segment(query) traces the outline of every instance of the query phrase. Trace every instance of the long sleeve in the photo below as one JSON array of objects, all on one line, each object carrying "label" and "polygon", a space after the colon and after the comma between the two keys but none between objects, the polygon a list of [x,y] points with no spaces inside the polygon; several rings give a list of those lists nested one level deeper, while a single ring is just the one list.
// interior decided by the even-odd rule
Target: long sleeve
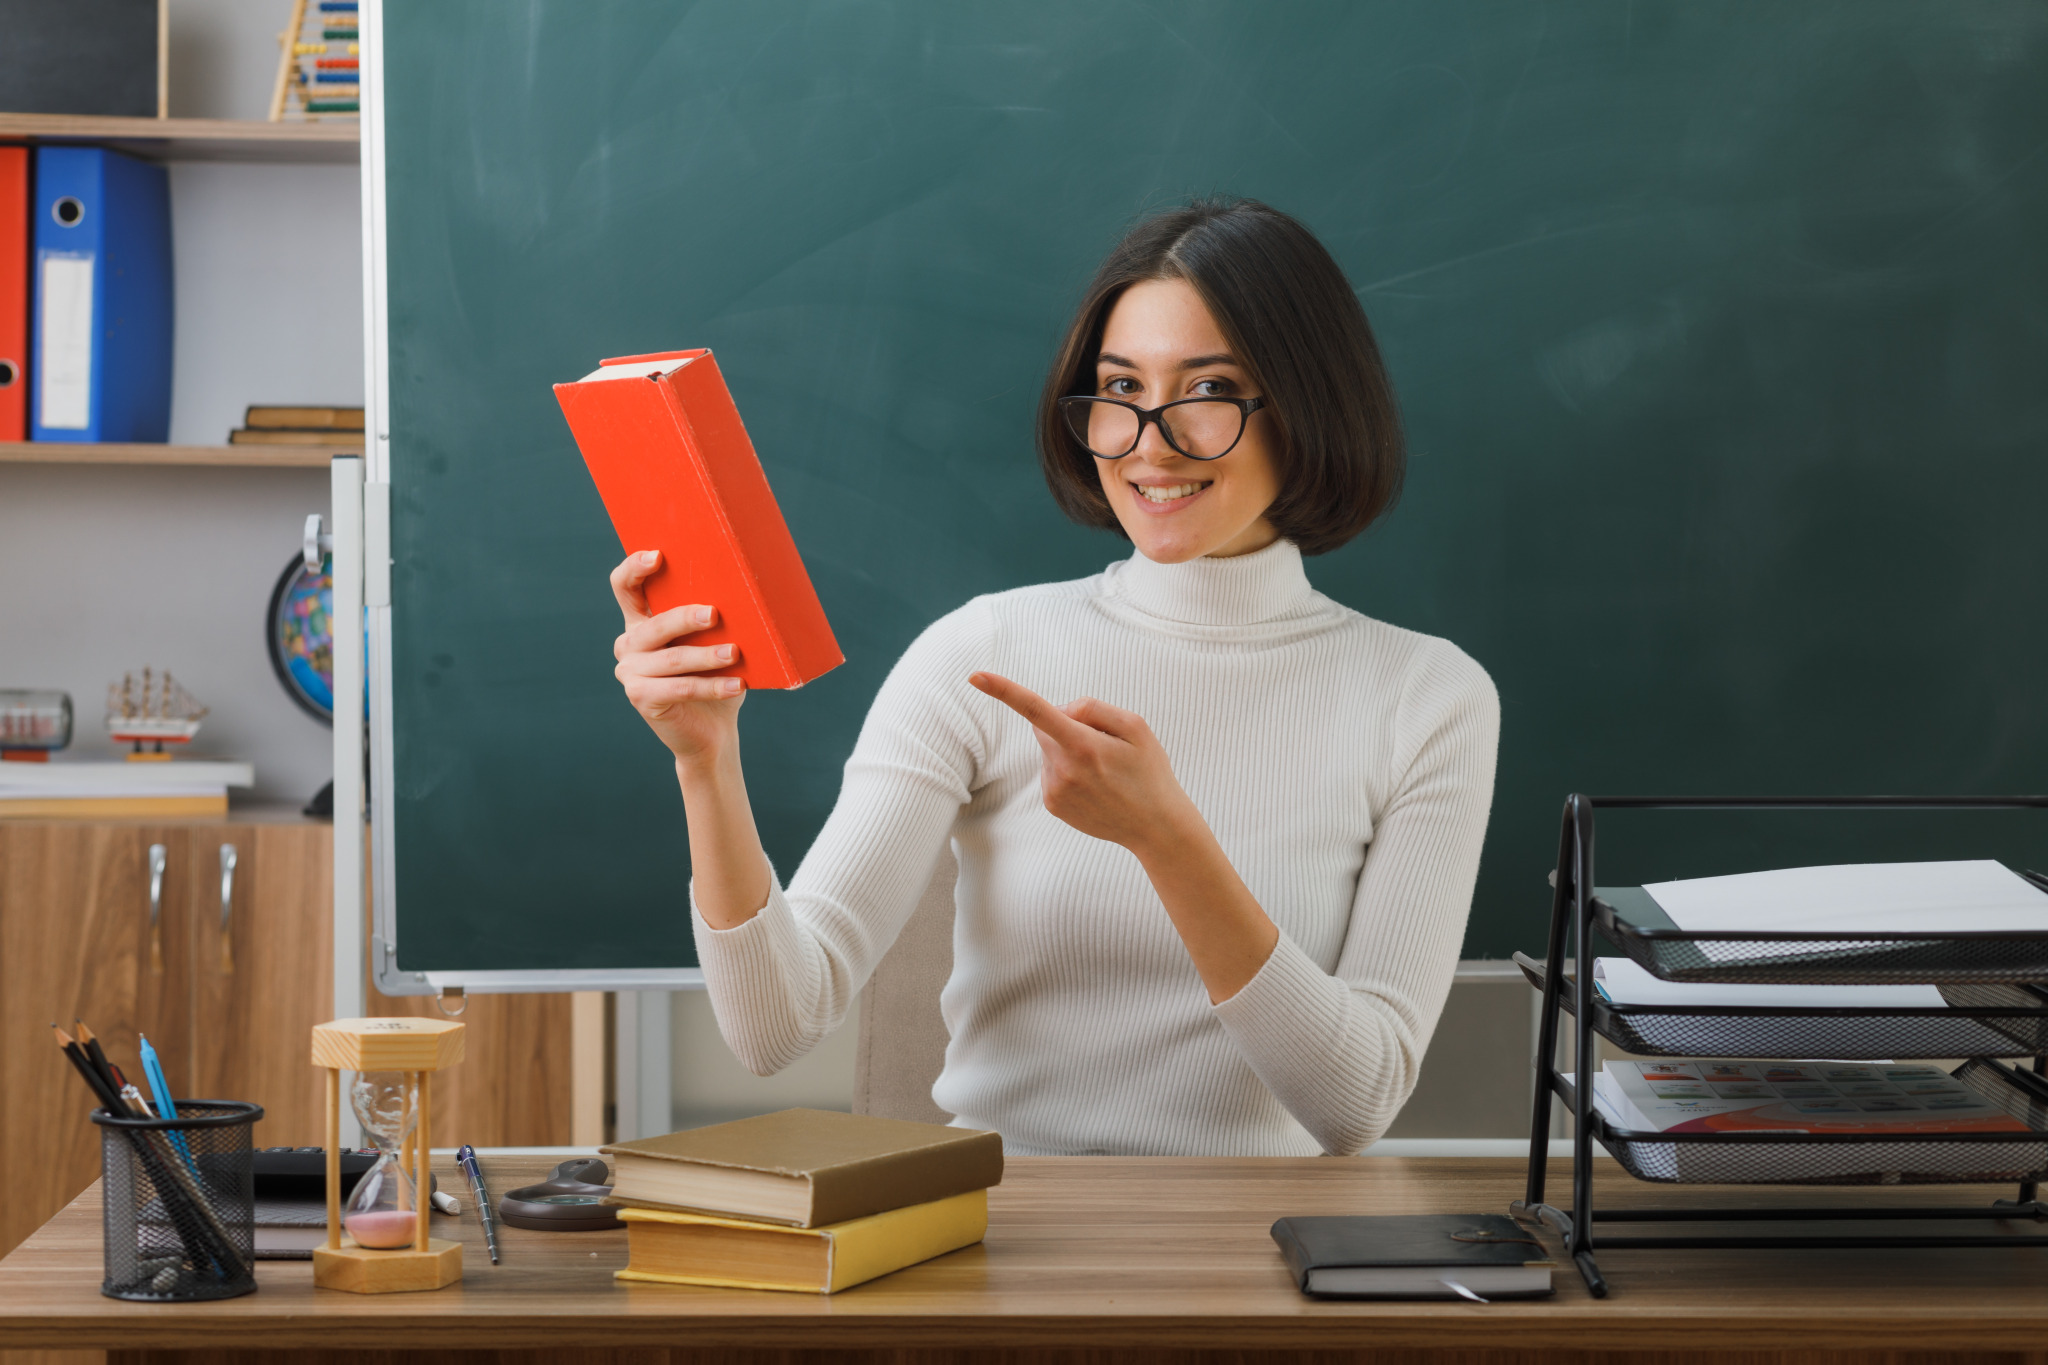
[{"label": "long sleeve", "polygon": [[786,891],[776,880],[766,905],[743,926],[713,930],[691,906],[696,943],[720,1032],[739,1060],[757,1075],[772,1074],[800,1058],[841,1023],[856,996],[913,911],[960,807],[970,799],[985,753],[986,698],[966,684],[968,673],[987,664],[988,612],[976,601],[934,624],[908,648],[879,691],[848,762],[836,806]]},{"label": "long sleeve", "polygon": [[[1499,704],[1485,671],[1451,644],[1364,616],[1313,591],[1296,547],[1284,540],[1247,555],[1163,565],[1136,555],[1091,578],[978,597],[919,636],[881,687],[847,765],[838,801],[803,863],[745,925],[717,932],[692,913],[699,954],[723,1038],[746,1067],[763,1075],[792,1063],[836,1027],[909,920],[949,839],[958,861],[951,974],[938,1003],[948,1041],[932,1099],[961,1125],[998,1130],[1016,1154],[1305,1155],[1356,1151],[1382,1132],[1411,1091],[1454,973],[1491,800]],[[1235,997],[1214,1006],[1153,886],[1129,851],[1068,827],[1043,806],[1041,752],[1030,727],[966,682],[978,668],[1005,674],[1058,704],[1093,695],[1146,716],[1238,871],[1282,931],[1274,954]]]},{"label": "long sleeve", "polygon": [[1236,995],[1211,1008],[1253,1071],[1328,1154],[1355,1154],[1380,1136],[1413,1090],[1424,1053],[1450,989],[1471,901],[1491,802],[1500,723],[1498,695],[1483,669],[1454,647],[1440,644],[1423,655],[1407,681],[1394,726],[1398,780],[1387,795],[1369,844],[1338,961],[1327,971],[1284,934],[1266,964]]}]

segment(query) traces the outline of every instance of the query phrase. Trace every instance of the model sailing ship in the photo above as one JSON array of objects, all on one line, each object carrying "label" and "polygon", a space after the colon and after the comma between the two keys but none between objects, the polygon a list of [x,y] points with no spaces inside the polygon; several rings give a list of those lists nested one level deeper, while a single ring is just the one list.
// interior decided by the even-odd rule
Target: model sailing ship
[{"label": "model sailing ship", "polygon": [[[109,684],[106,725],[110,738],[117,743],[133,743],[130,760],[169,758],[163,746],[190,743],[210,709],[198,703],[166,670],[159,676],[145,666],[138,689],[134,673],[125,674],[119,684]],[[154,745],[153,750],[145,752],[144,745]]]}]

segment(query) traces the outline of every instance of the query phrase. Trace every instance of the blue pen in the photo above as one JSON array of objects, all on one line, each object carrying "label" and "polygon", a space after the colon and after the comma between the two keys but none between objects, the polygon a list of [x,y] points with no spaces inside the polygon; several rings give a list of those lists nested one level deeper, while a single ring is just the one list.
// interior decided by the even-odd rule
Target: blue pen
[{"label": "blue pen", "polygon": [[[145,1078],[159,1116],[166,1119],[174,1119],[178,1117],[171,1089],[161,1067],[158,1055],[145,1035],[138,1035],[140,1054]],[[183,1157],[189,1168],[194,1165],[185,1134],[173,1130],[168,1135]]]}]

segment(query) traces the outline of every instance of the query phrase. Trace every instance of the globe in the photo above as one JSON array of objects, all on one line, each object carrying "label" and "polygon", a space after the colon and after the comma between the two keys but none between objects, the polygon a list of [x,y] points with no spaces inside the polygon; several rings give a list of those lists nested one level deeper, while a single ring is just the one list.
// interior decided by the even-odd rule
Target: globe
[{"label": "globe", "polygon": [[295,557],[285,570],[272,593],[266,621],[269,656],[281,684],[296,703],[314,717],[331,724],[333,711],[332,556],[324,556],[317,572],[307,570],[302,557]]}]

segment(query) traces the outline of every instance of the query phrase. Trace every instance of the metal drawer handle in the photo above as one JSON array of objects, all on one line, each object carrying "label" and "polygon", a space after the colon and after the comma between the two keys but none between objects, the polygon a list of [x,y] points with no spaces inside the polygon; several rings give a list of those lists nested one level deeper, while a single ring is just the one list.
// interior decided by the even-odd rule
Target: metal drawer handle
[{"label": "metal drawer handle", "polygon": [[167,860],[167,846],[160,843],[150,845],[148,851],[149,887],[149,946],[150,972],[161,975],[163,968],[161,921],[163,884]]},{"label": "metal drawer handle", "polygon": [[221,905],[219,930],[220,942],[220,971],[224,974],[232,974],[234,970],[232,943],[232,904],[234,877],[238,862],[238,854],[235,844],[223,843],[219,849],[221,881],[220,886]]}]

